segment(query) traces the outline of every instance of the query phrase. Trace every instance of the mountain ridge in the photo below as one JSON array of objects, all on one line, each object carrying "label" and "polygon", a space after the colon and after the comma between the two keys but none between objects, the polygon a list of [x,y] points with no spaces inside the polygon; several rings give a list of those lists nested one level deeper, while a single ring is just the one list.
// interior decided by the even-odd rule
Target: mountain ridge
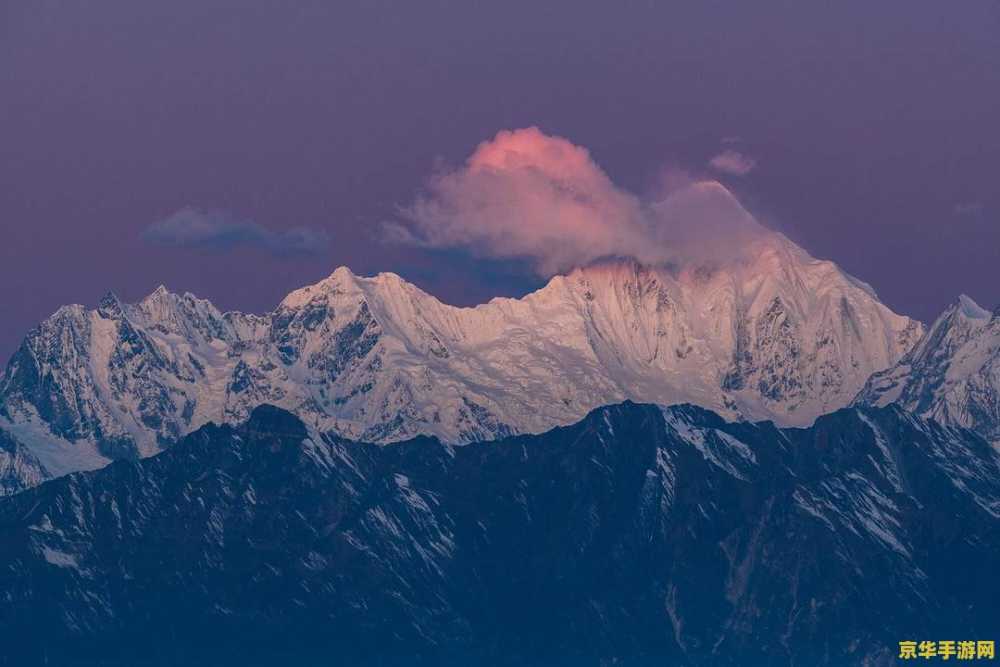
[{"label": "mountain ridge", "polygon": [[571,664],[788,665],[890,664],[900,637],[985,634],[997,623],[992,555],[1000,541],[1000,455],[972,431],[941,426],[898,408],[845,408],[820,418],[809,428],[780,429],[771,424],[732,423],[695,405],[663,407],[626,402],[593,410],[580,422],[541,433],[455,448],[429,437],[387,445],[358,443],[319,433],[286,410],[257,406],[242,425],[206,425],[157,456],[70,475],[0,501],[0,526],[6,535],[0,571],[9,604],[0,607],[0,654],[20,664],[76,664],[96,655],[107,664],[309,664],[337,655],[353,664]]},{"label": "mountain ridge", "polygon": [[[9,430],[30,443],[47,436],[63,449],[87,450],[91,460],[150,455],[204,423],[242,420],[257,403],[274,403],[292,410],[318,427],[358,439],[387,442],[426,432],[456,443],[487,439],[519,432],[535,432],[580,418],[588,409],[628,398],[666,404],[691,401],[733,417],[804,425],[820,414],[849,403],[872,372],[894,364],[919,336],[922,326],[883,307],[868,286],[844,274],[833,263],[815,260],[782,236],[776,235],[756,245],[741,262],[719,268],[649,267],[630,260],[607,261],[554,277],[546,286],[519,299],[497,298],[474,307],[451,307],[390,272],[362,279],[343,266],[318,283],[291,292],[267,316],[223,311],[191,294],[176,295],[161,286],[136,304],[124,304],[110,292],[94,310],[66,305],[29,334],[0,377],[0,412]],[[555,399],[539,404],[536,395]]]},{"label": "mountain ridge", "polygon": [[474,307],[450,307],[391,272],[364,279],[343,266],[318,283],[291,292],[266,316],[219,311],[209,301],[159,288],[136,304],[124,304],[111,293],[93,309],[65,306],[29,334],[0,377],[0,424],[29,445],[44,437],[56,445],[39,454],[46,468],[61,468],[52,451],[84,458],[83,467],[96,467],[109,459],[151,455],[206,422],[240,422],[256,404],[272,403],[289,409],[317,428],[360,440],[387,442],[425,433],[458,443],[542,430],[581,418],[591,408],[627,399],[664,404],[691,402],[733,418],[805,425],[817,416],[850,403],[872,372],[892,366],[918,340],[923,325],[892,312],[878,301],[870,287],[843,273],[834,263],[816,260],[778,234],[749,246],[740,261],[720,266],[646,266],[632,260],[608,260],[552,278],[544,287],[521,298],[496,298]]}]

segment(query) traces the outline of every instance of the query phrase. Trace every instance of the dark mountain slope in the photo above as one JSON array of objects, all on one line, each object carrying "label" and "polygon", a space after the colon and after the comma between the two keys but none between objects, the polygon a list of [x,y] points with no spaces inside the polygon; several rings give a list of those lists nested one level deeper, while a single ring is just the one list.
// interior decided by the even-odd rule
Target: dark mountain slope
[{"label": "dark mountain slope", "polygon": [[769,424],[732,424],[690,405],[666,409],[627,403],[596,410],[579,423],[543,434],[454,448],[428,438],[380,447],[321,436],[279,408],[261,407],[242,426],[205,426],[159,456],[57,479],[0,502],[0,654],[12,664],[219,665],[557,664],[802,665],[891,664],[899,639],[988,637],[1000,621],[995,561],[1000,545],[1000,469],[994,449],[973,433],[921,421],[896,408],[843,410],[822,418],[810,429],[778,429]]}]

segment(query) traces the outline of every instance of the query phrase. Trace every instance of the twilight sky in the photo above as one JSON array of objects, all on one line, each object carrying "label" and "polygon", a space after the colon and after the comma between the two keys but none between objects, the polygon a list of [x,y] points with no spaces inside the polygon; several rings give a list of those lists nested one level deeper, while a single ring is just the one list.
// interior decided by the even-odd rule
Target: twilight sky
[{"label": "twilight sky", "polygon": [[440,219],[412,204],[466,176],[458,167],[498,131],[536,126],[547,135],[568,138],[567,160],[582,146],[600,170],[583,172],[586,182],[639,194],[654,191],[666,169],[719,178],[757,215],[820,257],[832,259],[876,288],[883,300],[897,310],[928,321],[962,291],[992,309],[1000,300],[1000,6],[995,0],[889,0],[838,3],[673,1],[619,2],[301,0],[296,2],[206,0],[65,2],[57,0],[6,0],[0,4],[0,360],[6,359],[27,330],[63,303],[94,304],[109,288],[128,301],[140,298],[160,284],[209,298],[222,308],[267,311],[289,290],[318,280],[343,263],[359,273],[393,270],[449,302],[467,304],[536,287],[541,281],[527,263],[385,241],[384,223],[409,215],[422,224]]}]

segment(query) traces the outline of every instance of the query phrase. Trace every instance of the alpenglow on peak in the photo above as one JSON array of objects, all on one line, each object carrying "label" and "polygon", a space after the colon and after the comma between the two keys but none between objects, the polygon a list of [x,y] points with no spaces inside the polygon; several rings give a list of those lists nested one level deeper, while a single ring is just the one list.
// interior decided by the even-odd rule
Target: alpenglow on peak
[{"label": "alpenglow on peak", "polygon": [[392,273],[360,278],[343,266],[316,284],[294,291],[269,314],[222,313],[206,300],[158,289],[137,304],[105,303],[93,311],[79,306],[64,307],[28,335],[0,377],[0,426],[25,445],[47,471],[97,466],[109,459],[152,454],[206,422],[239,423],[259,404],[273,404],[294,412],[313,427],[355,439],[384,443],[426,433],[455,444],[574,423],[594,407],[629,400],[664,404],[693,403],[732,419],[773,420],[782,425],[808,425],[819,415],[848,405],[871,374],[898,363],[920,337],[923,326],[880,303],[871,288],[777,234],[752,246],[739,261],[698,267],[649,266],[627,259],[601,262],[552,278],[544,287],[519,299],[502,297],[472,308],[449,306]]}]

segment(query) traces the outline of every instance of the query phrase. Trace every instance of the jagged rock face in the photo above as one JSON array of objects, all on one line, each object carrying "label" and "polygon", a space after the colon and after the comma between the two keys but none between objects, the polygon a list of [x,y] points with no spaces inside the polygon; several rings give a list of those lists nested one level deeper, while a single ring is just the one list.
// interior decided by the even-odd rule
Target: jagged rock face
[{"label": "jagged rock face", "polygon": [[995,555],[1000,545],[1000,461],[989,443],[971,432],[927,422],[896,408],[843,410],[821,418],[808,430],[728,422],[694,406],[659,408],[626,403],[597,410],[575,425],[547,433],[455,448],[427,438],[379,448],[321,435],[287,412],[259,407],[242,426],[206,426],[159,456],[65,477],[0,501],[0,591],[0,655],[12,664],[325,664],[331,657],[348,664],[892,665],[900,638],[989,636],[1000,621]]},{"label": "jagged rock face", "polygon": [[856,404],[881,405],[896,403],[920,415],[973,429],[1000,446],[1000,314],[984,310],[968,297],[964,296],[941,315],[924,337],[896,366],[874,375],[857,397]]},{"label": "jagged rock face", "polygon": [[871,373],[894,364],[921,334],[921,325],[882,306],[868,287],[843,274],[834,264],[815,260],[777,234],[749,249],[745,258],[718,268],[645,267],[627,260],[604,263],[554,278],[546,287],[521,299],[498,299],[474,308],[449,307],[391,273],[362,279],[343,268],[318,284],[293,292],[268,316],[221,313],[206,301],[158,290],[137,305],[122,304],[110,294],[94,311],[66,306],[29,335],[0,380],[0,414],[13,424],[93,448],[100,457],[118,459],[151,454],[207,422],[232,423],[244,419],[255,406],[268,402],[289,409],[314,427],[352,438],[383,443],[429,433],[456,444],[545,429],[579,419],[594,407],[627,399],[664,404],[689,402],[711,408],[731,418],[773,419],[781,424],[802,425],[851,401]]},{"label": "jagged rock face", "polygon": [[0,497],[11,495],[36,485],[52,476],[30,451],[11,434],[0,429]]},{"label": "jagged rock face", "polygon": [[[185,306],[197,305],[218,316],[207,302],[197,302],[191,297],[176,297],[159,290],[139,305],[122,305],[112,294],[104,298],[96,310],[88,311],[79,306],[65,307],[30,333],[10,361],[0,386],[0,411],[11,423],[36,423],[58,438],[93,444],[99,454],[112,459],[152,454],[189,431],[200,390],[206,384],[205,363],[190,352],[200,347],[203,354],[211,354],[211,345],[196,328],[202,325],[197,312],[185,312]],[[169,299],[176,310],[151,314],[149,308]]]}]

